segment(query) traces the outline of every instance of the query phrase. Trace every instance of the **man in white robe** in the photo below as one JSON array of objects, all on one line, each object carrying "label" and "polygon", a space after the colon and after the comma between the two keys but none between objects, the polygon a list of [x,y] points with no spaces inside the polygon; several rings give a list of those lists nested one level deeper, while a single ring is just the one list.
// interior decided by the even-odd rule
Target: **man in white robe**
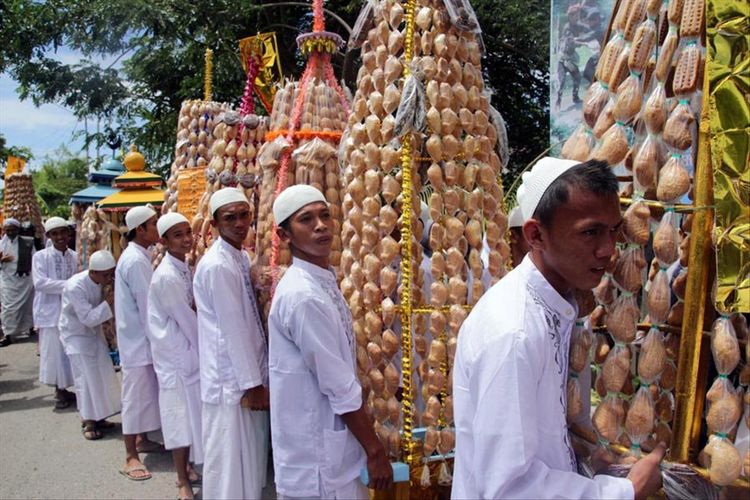
[{"label": "man in white robe", "polygon": [[83,424],[84,437],[90,440],[101,439],[102,429],[108,427],[108,423],[104,419],[119,412],[121,408],[118,385],[108,346],[102,332],[101,325],[113,316],[112,311],[103,294],[102,287],[111,284],[114,277],[115,259],[108,251],[97,251],[90,256],[89,269],[76,274],[66,282],[62,292],[60,317],[58,325],[62,343],[70,360],[75,382],[77,405]]},{"label": "man in white robe", "polygon": [[271,427],[274,440],[274,460],[276,491],[283,498],[369,499],[368,490],[359,480],[360,470],[367,464],[371,487],[381,489],[388,489],[392,481],[392,471],[387,453],[378,438],[366,413],[356,369],[356,345],[349,308],[338,287],[334,270],[330,266],[330,254],[333,235],[333,221],[328,204],[322,193],[312,186],[296,185],[285,189],[274,202],[273,211],[279,237],[289,244],[294,260],[276,288],[269,316],[269,376],[271,399]]},{"label": "man in white robe", "polygon": [[34,325],[39,331],[40,365],[39,377],[40,383],[55,387],[56,409],[66,409],[75,398],[74,394],[65,389],[74,385],[74,381],[70,363],[62,345],[58,328],[61,306],[61,297],[66,281],[76,273],[77,265],[76,253],[68,248],[69,231],[68,222],[59,217],[52,217],[45,222],[45,232],[52,245],[34,254],[32,265],[32,277],[35,290],[34,301]]},{"label": "man in white robe", "polygon": [[578,311],[574,296],[575,289],[590,289],[597,285],[613,253],[622,221],[619,205],[617,180],[605,162],[593,161],[581,163],[544,157],[524,179],[524,192],[518,194],[524,220],[523,231],[531,249],[521,264],[485,293],[465,321],[460,331],[453,375],[454,411],[457,432],[456,453],[452,498],[645,498],[661,487],[659,464],[665,450],[663,445],[634,465],[627,479],[601,476],[590,479],[578,474],[566,424],[566,385],[570,336]]},{"label": "man in white robe", "polygon": [[199,262],[194,279],[194,292],[197,309],[200,362],[200,380],[203,406],[202,419],[204,454],[203,481],[203,497],[215,499],[259,498],[264,484],[268,450],[268,374],[266,340],[251,280],[249,256],[241,247],[251,225],[249,203],[241,191],[234,188],[224,188],[213,194],[209,203],[213,225],[220,235]]},{"label": "man in white robe", "polygon": [[115,321],[122,376],[122,430],[126,453],[126,461],[121,473],[132,480],[148,480],[151,476],[140,460],[139,453],[161,451],[161,446],[148,440],[147,433],[161,428],[158,400],[158,381],[154,370],[148,334],[148,313],[147,298],[153,270],[150,249],[158,240],[156,211],[146,206],[138,206],[130,209],[126,214],[125,221],[128,229],[127,238],[129,242],[118,261],[115,277]]},{"label": "man in white robe", "polygon": [[0,340],[0,347],[9,344],[13,337],[23,334],[29,334],[33,326],[33,297],[34,291],[31,273],[31,266],[33,255],[35,251],[33,238],[20,236],[21,223],[13,218],[9,218],[4,221],[3,227],[5,233],[0,241],[0,304],[2,308],[0,314],[3,336]]},{"label": "man in white robe", "polygon": [[200,385],[197,322],[192,289],[192,274],[184,258],[193,246],[193,233],[188,220],[180,213],[174,212],[161,216],[157,223],[158,234],[167,251],[153,275],[148,297],[149,315],[148,331],[154,365],[159,383],[159,404],[165,448],[172,451],[177,477],[178,497],[182,499],[194,498],[190,484],[190,476],[199,477],[189,463],[203,463]]}]

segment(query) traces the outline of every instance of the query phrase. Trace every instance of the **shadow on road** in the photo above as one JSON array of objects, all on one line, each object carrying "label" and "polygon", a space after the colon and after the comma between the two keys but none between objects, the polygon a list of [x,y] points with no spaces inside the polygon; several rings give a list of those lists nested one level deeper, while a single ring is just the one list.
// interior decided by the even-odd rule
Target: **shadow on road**
[{"label": "shadow on road", "polygon": [[[51,395],[46,395],[29,398],[24,397],[13,399],[7,399],[0,401],[0,413],[3,413],[29,410],[47,407],[51,410],[54,408],[54,403]],[[0,393],[2,392],[2,388],[0,388]]]}]

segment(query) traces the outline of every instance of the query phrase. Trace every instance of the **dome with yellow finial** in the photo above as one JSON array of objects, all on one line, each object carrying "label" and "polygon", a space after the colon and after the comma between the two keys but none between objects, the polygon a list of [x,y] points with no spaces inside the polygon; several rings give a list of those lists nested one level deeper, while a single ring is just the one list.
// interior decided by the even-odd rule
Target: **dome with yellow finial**
[{"label": "dome with yellow finial", "polygon": [[135,145],[131,145],[130,150],[124,157],[122,162],[127,172],[115,178],[112,186],[122,190],[99,201],[97,205],[106,211],[125,211],[131,207],[148,204],[159,205],[163,203],[164,196],[161,187],[164,181],[159,175],[145,171],[146,163],[144,156],[138,151]]},{"label": "dome with yellow finial", "polygon": [[128,172],[139,172],[145,170],[145,159],[143,155],[139,152],[134,144],[130,146],[130,151],[124,156],[123,163]]}]

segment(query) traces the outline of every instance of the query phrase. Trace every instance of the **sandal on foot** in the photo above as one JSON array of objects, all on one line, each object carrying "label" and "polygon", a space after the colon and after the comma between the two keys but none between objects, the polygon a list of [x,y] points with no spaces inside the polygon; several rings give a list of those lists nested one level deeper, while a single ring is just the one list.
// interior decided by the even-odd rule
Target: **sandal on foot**
[{"label": "sandal on foot", "polygon": [[71,404],[70,400],[64,399],[57,399],[54,408],[60,410],[68,408]]},{"label": "sandal on foot", "polygon": [[82,433],[85,439],[90,440],[100,440],[103,436],[102,432],[95,428],[89,427],[82,428]]},{"label": "sandal on foot", "polygon": [[101,420],[96,422],[96,427],[101,430],[106,430],[114,428],[117,424],[110,422],[106,420]]},{"label": "sandal on foot", "polygon": [[[131,480],[136,481],[142,481],[150,479],[152,476],[146,467],[142,465],[137,465],[135,466],[127,466],[120,470],[119,469],[119,473]],[[143,472],[146,474],[140,476],[132,474],[136,472]]]}]

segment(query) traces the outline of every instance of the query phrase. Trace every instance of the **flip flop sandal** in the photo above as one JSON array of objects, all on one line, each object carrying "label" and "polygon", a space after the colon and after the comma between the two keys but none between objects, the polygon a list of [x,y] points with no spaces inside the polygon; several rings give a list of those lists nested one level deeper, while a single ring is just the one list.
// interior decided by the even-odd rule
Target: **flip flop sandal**
[{"label": "flip flop sandal", "polygon": [[[150,479],[152,477],[151,473],[147,470],[145,466],[141,465],[140,466],[126,467],[120,470],[119,469],[119,473],[129,479],[135,481],[142,481]],[[134,472],[145,472],[146,474],[142,476],[134,476],[132,473]]]},{"label": "flip flop sandal", "polygon": [[102,438],[103,434],[98,429],[88,427],[90,428],[84,428],[82,429],[82,433],[85,439],[90,440],[98,440]]}]

